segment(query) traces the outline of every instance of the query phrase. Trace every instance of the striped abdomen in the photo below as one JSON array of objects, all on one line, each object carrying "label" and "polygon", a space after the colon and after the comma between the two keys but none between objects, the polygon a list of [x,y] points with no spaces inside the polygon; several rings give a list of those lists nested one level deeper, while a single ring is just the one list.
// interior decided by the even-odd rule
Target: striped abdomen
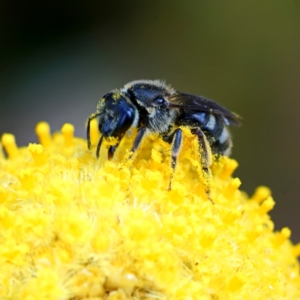
[{"label": "striped abdomen", "polygon": [[199,112],[183,111],[181,117],[176,121],[177,125],[186,125],[192,127],[200,127],[204,133],[210,145],[212,152],[217,155],[224,155],[229,156],[232,144],[230,133],[225,125],[222,117],[218,115],[214,115],[209,113],[203,112]]},{"label": "striped abdomen", "polygon": [[232,145],[230,133],[225,125],[223,120],[220,116],[216,116],[208,113],[206,119],[208,120],[205,125],[201,125],[201,128],[206,135],[207,138],[210,144],[212,152],[215,154],[228,155],[230,154],[231,147]]}]

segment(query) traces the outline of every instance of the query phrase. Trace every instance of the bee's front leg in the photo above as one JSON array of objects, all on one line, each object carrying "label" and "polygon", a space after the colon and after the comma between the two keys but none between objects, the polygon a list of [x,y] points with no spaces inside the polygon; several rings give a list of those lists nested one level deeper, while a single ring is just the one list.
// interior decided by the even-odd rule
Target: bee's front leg
[{"label": "bee's front leg", "polygon": [[129,159],[131,159],[134,154],[138,149],[142,141],[145,136],[146,132],[147,131],[145,127],[141,127],[138,132],[133,144],[132,149],[131,147],[131,152],[128,158]]}]

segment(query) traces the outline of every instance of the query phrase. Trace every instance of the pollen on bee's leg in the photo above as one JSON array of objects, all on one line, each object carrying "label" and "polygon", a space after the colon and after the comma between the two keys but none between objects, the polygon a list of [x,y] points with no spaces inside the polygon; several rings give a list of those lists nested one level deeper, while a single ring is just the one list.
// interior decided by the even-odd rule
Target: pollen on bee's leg
[{"label": "pollen on bee's leg", "polygon": [[171,170],[169,179],[169,183],[167,191],[171,191],[172,189],[172,184],[175,172],[176,168],[175,170],[176,164],[176,159],[175,161],[173,155],[171,158]]},{"label": "pollen on bee's leg", "polygon": [[65,144],[65,146],[69,146],[73,145],[74,139],[74,127],[73,125],[69,123],[65,123],[62,127],[61,132],[63,133]]},{"label": "pollen on bee's leg", "polygon": [[206,195],[208,200],[209,200],[213,203],[211,204],[215,204],[211,197],[211,183],[210,181],[211,175],[208,168],[202,168],[203,175],[202,173],[203,181],[203,183]]},{"label": "pollen on bee's leg", "polygon": [[212,198],[211,196],[210,189],[208,190],[206,190],[206,195],[208,200],[213,204],[215,204],[215,203]]},{"label": "pollen on bee's leg", "polygon": [[17,156],[18,154],[18,148],[16,144],[14,135],[10,134],[3,134],[1,141],[4,148],[9,158],[13,158]]},{"label": "pollen on bee's leg", "polygon": [[123,169],[124,168],[128,168],[126,169],[132,170],[134,162],[134,160],[137,154],[132,151],[126,151],[122,160],[120,164],[119,165],[119,171]]},{"label": "pollen on bee's leg", "polygon": [[212,198],[211,195],[211,193],[210,186],[209,186],[205,188],[205,192],[208,200],[213,204],[215,204],[215,203]]},{"label": "pollen on bee's leg", "polygon": [[51,143],[52,137],[51,139],[50,127],[48,123],[46,122],[39,122],[36,127],[35,131],[38,137],[40,144],[44,146],[45,147],[49,146]]},{"label": "pollen on bee's leg", "polygon": [[171,191],[172,189],[172,183],[175,171],[173,170],[172,170],[170,175],[168,188],[167,191]]}]

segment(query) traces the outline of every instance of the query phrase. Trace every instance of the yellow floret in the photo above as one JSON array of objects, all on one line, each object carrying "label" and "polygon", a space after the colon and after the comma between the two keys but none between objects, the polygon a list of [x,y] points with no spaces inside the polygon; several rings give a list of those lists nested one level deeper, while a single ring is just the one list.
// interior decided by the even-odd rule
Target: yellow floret
[{"label": "yellow floret", "polygon": [[171,192],[167,190],[171,173],[170,162],[170,146],[154,135],[148,136],[133,160],[127,161],[135,133],[126,135],[117,150],[113,161],[107,161],[107,149],[114,141],[103,142],[99,160],[95,156],[95,149],[99,136],[96,123],[92,121],[91,130],[92,151],[88,151],[84,139],[74,137],[74,127],[70,124],[65,124],[60,132],[51,135],[48,123],[39,123],[36,130],[40,143],[18,148],[12,135],[6,133],[2,138],[2,145],[7,156],[0,154],[0,299],[51,299],[55,300],[88,299],[169,299],[174,300],[197,299],[300,299],[300,287],[299,264],[296,257],[300,255],[300,244],[294,246],[289,239],[292,232],[287,227],[274,233],[274,225],[268,214],[275,204],[268,187],[259,187],[250,199],[239,188],[242,181],[231,176],[237,165],[237,161],[222,157],[212,165],[211,196],[214,204],[208,199],[202,177],[196,139],[184,128],[184,141],[173,180]]}]

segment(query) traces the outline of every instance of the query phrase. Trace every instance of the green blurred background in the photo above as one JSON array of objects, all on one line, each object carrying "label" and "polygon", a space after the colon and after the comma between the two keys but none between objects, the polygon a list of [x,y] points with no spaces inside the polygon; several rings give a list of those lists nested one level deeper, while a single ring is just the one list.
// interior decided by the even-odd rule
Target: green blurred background
[{"label": "green blurred background", "polygon": [[265,0],[223,1],[166,1],[162,0],[124,1],[18,1],[2,0],[0,4],[0,133],[11,132],[15,134],[19,145],[25,145],[36,140],[33,129],[38,121],[45,120],[50,123],[53,131],[59,130],[64,122],[75,123],[77,135],[85,136],[85,121],[89,114],[95,111],[97,100],[105,93],[135,79],[164,79],[178,90],[203,95],[217,101],[243,117],[243,127],[232,129],[234,140],[233,156],[241,164],[235,174],[242,180],[242,189],[251,194],[258,185],[270,186],[277,204],[271,213],[277,229],[287,226],[292,229],[293,242],[300,242],[299,210],[300,206],[299,172],[300,132],[300,1]]}]

